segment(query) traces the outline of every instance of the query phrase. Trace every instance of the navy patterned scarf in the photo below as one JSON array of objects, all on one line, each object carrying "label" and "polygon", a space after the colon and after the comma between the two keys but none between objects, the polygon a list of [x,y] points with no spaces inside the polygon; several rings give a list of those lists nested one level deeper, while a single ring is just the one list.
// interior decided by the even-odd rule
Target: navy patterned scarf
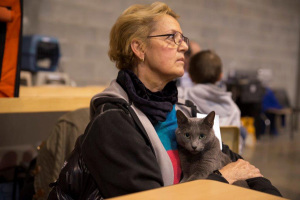
[{"label": "navy patterned scarf", "polygon": [[166,120],[167,114],[172,110],[173,106],[178,100],[178,94],[176,85],[176,81],[172,81],[167,84],[162,91],[152,92],[145,87],[144,85],[132,71],[127,69],[123,70],[120,70],[118,74],[117,81],[127,93],[130,99],[134,104],[137,107],[146,115],[154,126],[158,121],[162,122]]}]

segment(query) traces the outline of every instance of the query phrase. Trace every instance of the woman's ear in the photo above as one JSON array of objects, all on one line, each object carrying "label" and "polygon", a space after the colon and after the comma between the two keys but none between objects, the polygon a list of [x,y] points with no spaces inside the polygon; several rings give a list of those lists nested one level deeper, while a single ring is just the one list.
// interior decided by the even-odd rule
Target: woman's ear
[{"label": "woman's ear", "polygon": [[131,48],[135,55],[142,61],[144,61],[145,54],[144,52],[143,43],[139,40],[133,39],[131,43]]}]

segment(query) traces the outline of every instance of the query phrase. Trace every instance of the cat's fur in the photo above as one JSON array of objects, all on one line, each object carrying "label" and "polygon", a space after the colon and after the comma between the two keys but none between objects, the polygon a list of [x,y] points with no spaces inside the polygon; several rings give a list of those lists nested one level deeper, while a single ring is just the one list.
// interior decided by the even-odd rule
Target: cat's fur
[{"label": "cat's fur", "polygon": [[[204,118],[189,118],[182,112],[179,109],[176,114],[177,116],[178,127],[176,130],[176,139],[178,144],[178,148],[181,166],[183,173],[183,178],[180,182],[193,181],[191,180],[203,179],[207,178],[213,171],[221,169],[224,166],[231,162],[231,159],[225,154],[221,150],[219,141],[214,133],[213,127],[215,115],[215,112],[213,111]],[[241,184],[237,183],[238,186],[248,187],[245,181]]]}]

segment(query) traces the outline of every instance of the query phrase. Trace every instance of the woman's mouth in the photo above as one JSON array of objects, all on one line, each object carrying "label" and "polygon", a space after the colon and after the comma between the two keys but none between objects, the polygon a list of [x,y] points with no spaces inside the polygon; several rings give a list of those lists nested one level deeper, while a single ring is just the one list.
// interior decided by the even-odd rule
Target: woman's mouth
[{"label": "woman's mouth", "polygon": [[177,59],[177,61],[182,62],[183,62],[184,64],[185,60],[184,58],[179,58],[181,59]]}]

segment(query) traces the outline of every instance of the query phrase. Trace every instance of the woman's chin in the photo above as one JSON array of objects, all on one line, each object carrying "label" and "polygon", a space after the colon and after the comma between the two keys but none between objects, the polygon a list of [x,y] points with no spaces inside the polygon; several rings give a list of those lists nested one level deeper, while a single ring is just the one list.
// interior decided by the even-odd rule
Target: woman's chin
[{"label": "woman's chin", "polygon": [[183,70],[185,69],[183,69],[180,74],[180,78],[181,77],[183,76],[185,71]]},{"label": "woman's chin", "polygon": [[182,77],[184,74],[184,68],[180,69],[182,70],[179,70],[177,74],[179,76],[176,78]]},{"label": "woman's chin", "polygon": [[183,76],[184,72],[183,73],[179,72],[175,74],[174,75],[172,79],[174,79],[172,80],[177,79]]}]

